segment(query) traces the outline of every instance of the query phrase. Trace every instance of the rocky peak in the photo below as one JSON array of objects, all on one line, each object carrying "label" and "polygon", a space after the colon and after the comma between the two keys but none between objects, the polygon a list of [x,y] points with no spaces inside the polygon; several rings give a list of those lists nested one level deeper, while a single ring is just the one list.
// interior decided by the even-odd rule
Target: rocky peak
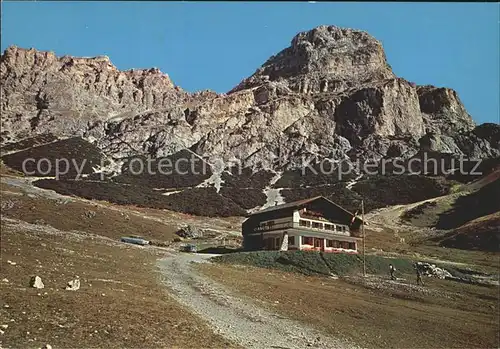
[{"label": "rocky peak", "polygon": [[286,80],[291,90],[303,93],[335,91],[340,91],[353,86],[372,81],[394,78],[394,74],[387,62],[385,54],[380,42],[366,32],[362,31],[331,26],[320,26],[312,30],[299,33],[291,40],[291,46],[283,50],[263,64],[252,76],[246,79],[230,92],[258,86],[271,81],[279,81]]},{"label": "rocky peak", "polygon": [[173,84],[169,77],[156,68],[121,71],[115,67],[107,56],[91,57],[80,57],[64,56],[59,58],[52,52],[40,51],[33,49],[24,49],[14,46],[7,48],[1,57],[1,71],[2,117],[6,131],[26,138],[31,132],[42,133],[49,131],[66,135],[81,134],[85,128],[97,121],[103,121],[115,116],[136,114],[153,109],[164,109],[189,99],[189,94]]},{"label": "rocky peak", "polygon": [[470,131],[475,127],[475,123],[467,112],[456,92],[449,88],[440,88],[429,85],[424,86],[418,86],[417,91],[419,99],[420,108],[423,114],[432,115],[432,118],[428,118],[427,127],[429,132],[449,131],[454,132]]},{"label": "rocky peak", "polygon": [[123,76],[132,77],[138,79],[143,79],[147,78],[167,88],[174,88],[175,86],[167,74],[162,73],[158,68],[140,69],[132,69],[122,72],[115,67],[107,56],[87,57],[75,57],[66,55],[59,58],[53,52],[43,51],[39,51],[35,49],[25,49],[14,46],[10,46],[4,52],[1,58],[2,77],[9,78],[6,73],[33,73],[33,71],[45,74],[53,72],[59,72],[68,75],[83,75],[96,74],[100,75],[107,74],[111,74],[118,79]]}]

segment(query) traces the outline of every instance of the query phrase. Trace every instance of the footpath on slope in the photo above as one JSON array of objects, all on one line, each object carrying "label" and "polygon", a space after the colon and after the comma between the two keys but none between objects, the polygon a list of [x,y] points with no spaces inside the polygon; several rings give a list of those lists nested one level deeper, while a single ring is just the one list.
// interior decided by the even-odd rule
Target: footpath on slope
[{"label": "footpath on slope", "polygon": [[287,348],[291,349],[306,348],[358,348],[344,340],[328,337],[319,331],[299,322],[290,320],[261,308],[250,299],[240,298],[209,278],[198,274],[191,262],[206,262],[214,255],[200,254],[171,253],[159,262],[163,278],[162,282],[169,288],[173,297],[180,303],[186,306],[209,324],[216,332],[229,340],[246,348]]}]

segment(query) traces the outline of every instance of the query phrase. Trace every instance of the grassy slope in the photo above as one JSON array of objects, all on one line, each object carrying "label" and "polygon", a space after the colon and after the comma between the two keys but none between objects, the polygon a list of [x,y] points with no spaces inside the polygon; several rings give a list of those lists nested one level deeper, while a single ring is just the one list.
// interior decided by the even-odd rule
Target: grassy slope
[{"label": "grassy slope", "polygon": [[439,241],[440,245],[451,248],[458,248],[466,250],[475,250],[495,252],[500,252],[500,212],[496,212],[473,220],[463,225],[457,229],[437,238],[436,241]]},{"label": "grassy slope", "polygon": [[[276,251],[259,251],[255,252],[243,252],[227,254],[213,258],[217,263],[246,265],[279,270],[290,272],[296,272],[307,275],[348,275],[361,273],[363,269],[363,257],[359,254],[354,255],[348,254],[321,253],[302,251],[288,251],[284,252]],[[390,264],[394,265],[400,276],[414,277],[414,273],[413,264],[415,260],[401,256],[390,257],[366,254],[366,270],[368,274],[387,275]],[[446,269],[452,273],[452,275],[459,277],[465,277],[461,272],[454,267],[447,265]]]},{"label": "grassy slope", "polygon": [[76,230],[108,237],[118,240],[123,236],[130,235],[140,235],[146,238],[164,242],[173,240],[176,227],[147,219],[137,215],[125,214],[118,210],[80,201],[60,200],[53,200],[40,197],[31,197],[21,192],[13,192],[13,188],[2,184],[2,203],[8,200],[13,203],[13,207],[2,209],[2,216],[22,220],[29,223],[48,225],[60,230],[67,231]]},{"label": "grassy slope", "polygon": [[[9,325],[2,337],[2,344],[10,347],[37,348],[48,342],[54,347],[102,347],[112,348],[135,347],[191,347],[202,340],[205,346],[218,348],[229,344],[220,337],[213,334],[205,324],[171,299],[158,281],[159,275],[154,272],[156,260],[160,255],[151,251],[124,244],[114,245],[97,237],[80,237],[62,233],[58,235],[47,234],[40,230],[14,229],[2,224],[2,277],[9,279],[8,283],[2,281],[2,307],[0,311],[0,323]],[[77,275],[81,278],[81,289],[77,291],[65,291],[63,286]],[[39,275],[46,286],[41,290],[28,287],[32,275]],[[16,262],[15,266],[8,264],[7,259]]]},{"label": "grassy slope", "polygon": [[426,287],[422,289],[411,285],[396,287],[389,281],[378,279],[369,287],[362,282],[351,280],[334,280],[324,277],[308,276],[276,270],[264,269],[246,266],[204,264],[199,266],[202,272],[233,290],[256,299],[264,306],[283,315],[315,326],[334,336],[350,339],[361,346],[369,348],[480,348],[496,347],[498,343],[498,306],[496,289],[455,283],[436,279],[426,279]]},{"label": "grassy slope", "polygon": [[404,212],[401,218],[408,223],[417,227],[434,227],[448,232],[430,238],[430,242],[439,242],[441,246],[469,250],[477,250],[495,252],[500,252],[500,232],[498,228],[498,214],[500,210],[500,202],[498,198],[500,194],[500,170],[497,170],[478,180],[462,186],[458,192],[429,201],[416,206]]},{"label": "grassy slope", "polygon": [[[156,260],[162,256],[150,248],[141,248],[117,242],[122,235],[141,235],[159,241],[170,242],[176,227],[147,219],[128,210],[124,214],[119,210],[78,200],[73,201],[53,200],[26,194],[19,188],[1,183],[2,218],[1,236],[2,278],[7,278],[9,282],[2,282],[2,301],[0,305],[0,323],[9,325],[2,337],[2,344],[11,347],[39,347],[46,343],[56,347],[109,347],[113,348],[134,347],[192,347],[197,343],[216,348],[233,345],[214,333],[200,320],[170,298],[161,284],[159,274],[155,272]],[[77,275],[81,277],[82,285],[80,291],[72,292],[63,290],[66,283]],[[29,287],[29,280],[34,275],[40,276],[46,287],[40,291]],[[8,264],[8,260],[16,262],[16,266]],[[96,214],[88,217],[88,212]]]}]

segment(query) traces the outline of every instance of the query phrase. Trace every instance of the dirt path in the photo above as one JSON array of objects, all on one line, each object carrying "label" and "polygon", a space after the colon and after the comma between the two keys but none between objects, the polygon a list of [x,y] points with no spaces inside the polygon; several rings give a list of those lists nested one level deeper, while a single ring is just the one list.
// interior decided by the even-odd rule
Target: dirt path
[{"label": "dirt path", "polygon": [[257,306],[252,299],[239,298],[220,285],[206,277],[197,273],[190,262],[205,262],[213,255],[191,254],[176,254],[172,253],[159,262],[164,282],[178,302],[188,307],[195,313],[208,322],[215,332],[236,343],[246,348],[355,348],[357,347],[345,341],[328,337],[322,333],[303,324],[272,313]]}]

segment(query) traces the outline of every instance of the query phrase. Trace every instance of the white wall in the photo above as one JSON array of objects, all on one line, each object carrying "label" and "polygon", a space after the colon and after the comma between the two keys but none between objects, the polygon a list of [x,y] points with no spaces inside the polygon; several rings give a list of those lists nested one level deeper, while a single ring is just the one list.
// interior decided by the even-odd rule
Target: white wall
[{"label": "white wall", "polygon": [[[350,236],[350,233],[349,226],[328,221],[314,220],[315,219],[304,218],[299,215],[299,219],[297,222],[298,224],[300,220],[301,220],[310,222],[311,226],[309,227],[305,227],[303,228],[319,230],[320,231],[333,232],[336,234],[341,235]],[[335,230],[328,230],[324,229],[324,223],[325,224],[329,224],[334,226]],[[313,228],[312,225],[313,222],[322,224],[323,228],[323,229],[319,228]],[[345,227],[346,231],[337,231],[336,228],[337,226],[344,227]]]}]

